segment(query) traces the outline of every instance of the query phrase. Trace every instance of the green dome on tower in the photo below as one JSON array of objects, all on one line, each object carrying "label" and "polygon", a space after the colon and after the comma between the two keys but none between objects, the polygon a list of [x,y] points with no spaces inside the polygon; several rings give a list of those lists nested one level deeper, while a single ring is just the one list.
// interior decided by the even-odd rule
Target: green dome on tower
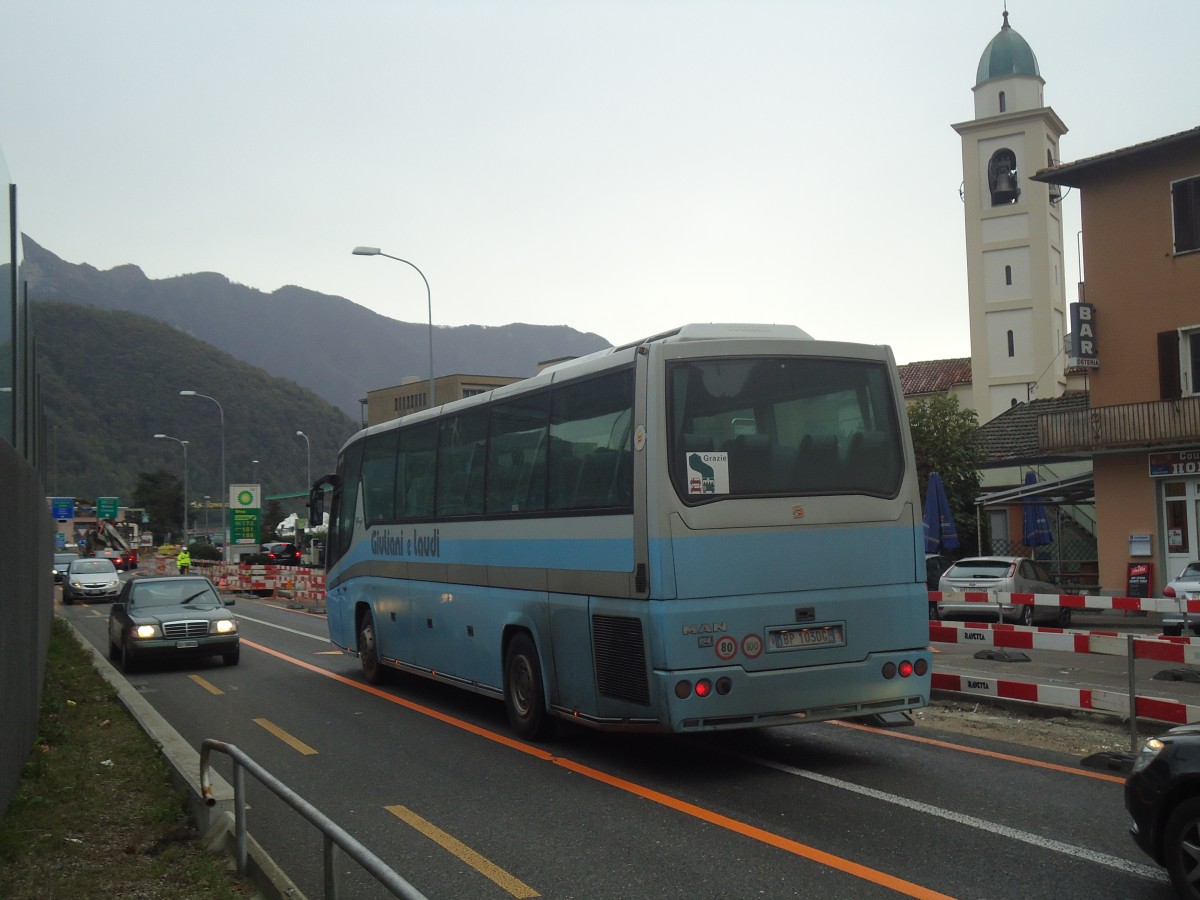
[{"label": "green dome on tower", "polygon": [[1009,25],[1007,10],[1003,14],[1004,21],[1001,30],[990,42],[983,53],[978,66],[976,86],[992,79],[1017,75],[1028,75],[1040,77],[1040,73],[1036,58],[1028,43]]}]

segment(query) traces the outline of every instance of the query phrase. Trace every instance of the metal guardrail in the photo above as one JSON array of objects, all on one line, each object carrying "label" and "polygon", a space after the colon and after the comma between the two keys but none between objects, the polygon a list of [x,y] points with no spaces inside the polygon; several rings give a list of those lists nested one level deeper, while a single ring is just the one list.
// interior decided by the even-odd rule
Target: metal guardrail
[{"label": "metal guardrail", "polygon": [[338,848],[361,866],[394,896],[409,900],[429,900],[425,896],[338,825],[264,769],[235,745],[213,739],[205,739],[201,745],[200,774],[202,793],[206,805],[213,806],[209,758],[212,750],[228,755],[232,759],[235,791],[236,859],[238,875],[245,875],[247,867],[247,838],[244,772],[248,771],[266,787],[322,832],[324,838],[323,861],[324,897],[328,900],[336,900],[340,897],[339,870],[337,855]]}]

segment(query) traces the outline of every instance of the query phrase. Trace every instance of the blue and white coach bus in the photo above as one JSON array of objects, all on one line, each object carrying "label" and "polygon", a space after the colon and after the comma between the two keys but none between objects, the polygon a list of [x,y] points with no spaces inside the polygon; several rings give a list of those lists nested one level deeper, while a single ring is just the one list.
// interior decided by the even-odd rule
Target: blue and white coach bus
[{"label": "blue and white coach bus", "polygon": [[914,459],[895,363],[888,347],[817,341],[793,326],[688,325],[670,332],[554,366],[529,379],[362,430],[341,448],[335,472],[314,484],[310,513],[320,522],[325,486],[332,486],[327,555],[327,611],[331,642],[359,658],[365,679],[375,684],[394,668],[504,699],[514,732],[527,739],[544,738],[559,717],[605,729],[688,732],[765,726],[903,711],[927,704],[931,685],[922,519]]}]

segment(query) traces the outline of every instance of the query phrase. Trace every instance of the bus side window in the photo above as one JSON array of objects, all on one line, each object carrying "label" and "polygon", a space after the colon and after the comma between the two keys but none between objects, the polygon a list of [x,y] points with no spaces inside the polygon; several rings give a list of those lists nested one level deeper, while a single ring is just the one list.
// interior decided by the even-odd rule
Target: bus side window
[{"label": "bus side window", "polygon": [[331,535],[336,534],[336,541],[332,541],[327,551],[327,565],[331,565],[351,546],[360,477],[363,443],[359,442],[348,448],[339,462],[338,473],[341,477],[341,487],[334,497],[330,531]]},{"label": "bus side window", "polygon": [[398,466],[398,472],[404,483],[397,485],[397,493],[404,501],[397,501],[397,513],[403,518],[430,518],[433,514],[434,480],[434,465],[437,443],[436,423],[430,422],[401,430],[399,438],[399,454],[402,461]]},{"label": "bus side window", "polygon": [[396,474],[397,466],[397,431],[387,431],[370,437],[366,440],[363,452],[362,472],[364,515],[366,522],[389,522],[395,519]]}]

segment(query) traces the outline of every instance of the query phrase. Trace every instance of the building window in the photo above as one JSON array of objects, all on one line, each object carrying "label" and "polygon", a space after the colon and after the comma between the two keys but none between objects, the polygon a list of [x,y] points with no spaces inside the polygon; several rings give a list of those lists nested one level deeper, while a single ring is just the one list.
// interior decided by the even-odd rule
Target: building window
[{"label": "building window", "polygon": [[999,112],[1003,113],[1006,112],[1006,96],[1004,91],[999,91]]},{"label": "building window", "polygon": [[1006,286],[1012,286],[1012,269],[1011,265],[1005,265],[1005,282]]},{"label": "building window", "polygon": [[1200,175],[1171,183],[1174,233],[1174,246],[1176,254],[1200,249]]},{"label": "building window", "polygon": [[1176,399],[1186,396],[1200,395],[1200,325],[1158,333],[1158,350],[1160,393],[1160,399]]},{"label": "building window", "polygon": [[1007,349],[1008,357],[1011,358],[1015,357],[1015,347],[1014,332],[1011,330],[1007,330]]}]

